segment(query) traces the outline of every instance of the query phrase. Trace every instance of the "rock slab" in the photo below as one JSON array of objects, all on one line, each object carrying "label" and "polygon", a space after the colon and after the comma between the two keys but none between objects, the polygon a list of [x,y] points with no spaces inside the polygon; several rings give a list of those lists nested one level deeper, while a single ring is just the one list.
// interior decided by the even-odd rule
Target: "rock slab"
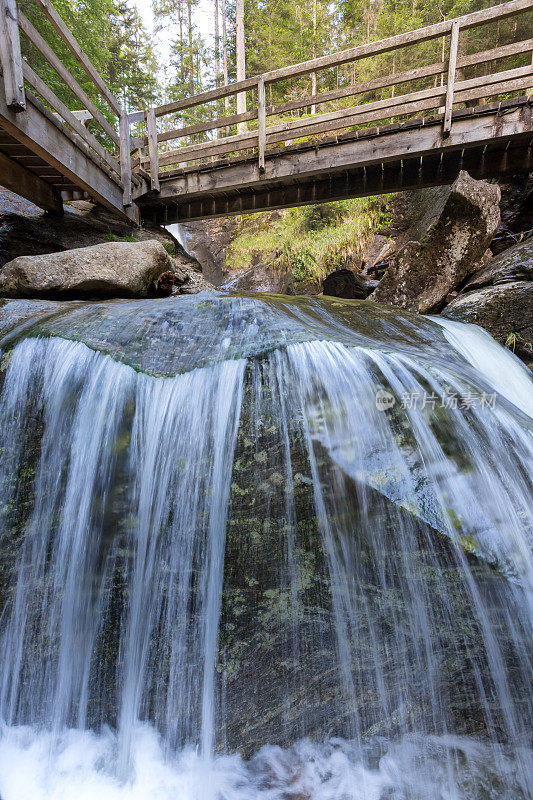
[{"label": "rock slab", "polygon": [[0,273],[0,296],[26,298],[68,299],[73,298],[140,298],[148,296],[154,289],[153,283],[165,272],[174,271],[172,262],[167,252],[160,242],[152,240],[137,242],[110,242],[89,247],[78,248],[57,253],[18,257],[4,265]]},{"label": "rock slab", "polygon": [[498,186],[475,180],[463,171],[452,186],[448,187],[446,198],[440,196],[436,214],[424,238],[420,241],[408,241],[396,254],[378,286],[369,298],[375,302],[398,306],[423,313],[440,310],[445,303],[448,295],[459,287],[472,272],[479,266],[491,240],[500,223],[500,191]]}]

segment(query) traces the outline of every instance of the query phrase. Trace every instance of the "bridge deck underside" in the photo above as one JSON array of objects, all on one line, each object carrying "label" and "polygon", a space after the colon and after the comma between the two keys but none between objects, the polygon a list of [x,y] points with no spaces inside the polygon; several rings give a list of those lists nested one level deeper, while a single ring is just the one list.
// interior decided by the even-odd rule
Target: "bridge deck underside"
[{"label": "bridge deck underside", "polygon": [[0,91],[0,184],[22,196],[44,209],[53,212],[62,212],[62,193],[77,191],[86,193],[93,199],[121,216],[134,218],[134,211],[123,207],[123,191],[119,180],[79,138],[27,90],[27,108],[19,114],[7,107],[2,91]]},{"label": "bridge deck underside", "polygon": [[143,218],[157,224],[169,224],[180,221],[273,209],[451,183],[463,168],[476,178],[495,177],[502,174],[532,170],[533,110],[529,97],[454,112],[451,135],[442,137],[442,115],[379,128],[362,130],[320,140],[293,145],[267,153],[265,174],[260,175],[256,158],[227,160],[160,174],[161,192],[147,194],[137,199]]}]

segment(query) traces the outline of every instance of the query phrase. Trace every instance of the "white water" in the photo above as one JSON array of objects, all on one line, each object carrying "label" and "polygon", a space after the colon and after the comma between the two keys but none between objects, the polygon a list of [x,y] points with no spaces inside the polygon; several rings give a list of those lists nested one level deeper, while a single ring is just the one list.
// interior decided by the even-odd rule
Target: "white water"
[{"label": "white water", "polygon": [[[0,399],[2,548],[13,575],[1,620],[0,731],[0,797],[4,800],[146,800],[525,800],[532,795],[531,698],[532,496],[531,492],[532,436],[520,411],[532,389],[526,372],[511,380],[516,365],[501,348],[454,323],[450,352],[444,360],[435,343],[388,347],[367,338],[363,347],[335,340],[347,332],[346,323],[330,319],[330,341],[308,341],[265,352],[264,357],[226,360],[169,378],[150,377],[78,343],[57,338],[21,340],[11,352]],[[498,390],[495,407],[440,408],[438,402],[401,409],[402,397]],[[246,762],[224,744],[260,722],[272,737]],[[246,614],[252,614],[239,648],[257,636],[252,653],[224,654]],[[375,395],[380,388],[395,399],[390,410],[378,409]],[[243,339],[243,328],[229,320],[226,340]],[[297,310],[297,319],[311,330],[318,323]],[[255,319],[246,336],[265,336]],[[264,525],[259,540],[254,540],[255,517]],[[243,595],[232,613],[230,590]],[[29,503],[21,528],[15,513]],[[280,640],[270,652],[269,636]],[[237,555],[246,567],[243,582]],[[270,704],[275,721],[265,719]]]},{"label": "white water", "polygon": [[531,377],[527,369],[518,358],[497,344],[493,338],[484,330],[477,325],[460,323],[441,317],[430,317],[445,330],[446,336],[452,345],[482,374],[487,377],[494,388],[530,416],[533,417],[533,395],[531,391]]}]

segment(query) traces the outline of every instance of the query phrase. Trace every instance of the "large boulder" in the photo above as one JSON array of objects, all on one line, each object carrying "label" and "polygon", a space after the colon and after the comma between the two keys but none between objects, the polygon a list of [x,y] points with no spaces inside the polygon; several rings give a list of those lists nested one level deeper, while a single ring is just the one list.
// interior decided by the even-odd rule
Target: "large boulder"
[{"label": "large boulder", "polygon": [[396,254],[378,286],[369,299],[376,302],[404,307],[414,311],[427,312],[441,309],[449,293],[458,288],[479,265],[500,222],[500,212],[499,207],[500,193],[498,186],[473,179],[463,170],[451,187],[442,187],[435,199],[436,206],[420,216],[419,227],[427,232],[420,241],[408,241]]},{"label": "large boulder", "polygon": [[469,278],[462,291],[467,291],[489,285],[496,285],[518,281],[533,281],[533,237],[515,246],[509,248],[499,255],[489,260]]},{"label": "large boulder", "polygon": [[167,252],[160,242],[150,240],[138,242],[112,242],[50,254],[19,257],[5,264],[0,273],[0,295],[9,297],[69,298],[96,297],[100,298],[121,297],[145,297],[154,290],[154,284],[162,273],[174,271],[172,262]]},{"label": "large boulder", "polygon": [[329,274],[323,281],[322,286],[324,295],[337,297],[347,299],[365,299],[369,293],[368,285],[361,276],[348,269],[344,268],[335,271]]},{"label": "large boulder", "polygon": [[455,320],[477,324],[484,328],[496,339],[507,346],[531,368],[533,364],[533,281],[516,281],[504,284],[486,286],[458,296],[446,308],[442,315]]},{"label": "large boulder", "polygon": [[507,250],[486,262],[484,266],[473,274],[460,293],[442,312],[444,316],[461,321],[474,323],[483,327],[500,342],[507,345],[529,366],[533,366],[533,239],[529,239]]}]

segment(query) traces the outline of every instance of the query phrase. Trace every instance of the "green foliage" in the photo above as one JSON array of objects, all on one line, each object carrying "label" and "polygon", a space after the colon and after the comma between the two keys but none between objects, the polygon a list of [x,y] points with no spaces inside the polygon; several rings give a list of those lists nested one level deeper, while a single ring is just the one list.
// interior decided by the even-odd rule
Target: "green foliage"
[{"label": "green foliage", "polygon": [[505,342],[505,346],[510,349],[514,352],[516,345],[520,342],[525,340],[520,334],[515,332],[510,332]]},{"label": "green foliage", "polygon": [[175,242],[164,241],[163,245],[165,249],[170,256],[174,256],[176,251],[176,247],[174,243]]},{"label": "green foliage", "polygon": [[269,213],[243,216],[239,223],[238,234],[228,249],[226,263],[231,269],[246,270],[254,263],[263,262],[281,273],[289,273],[294,282],[318,282],[335,269],[360,263],[365,246],[382,217],[387,214],[387,197],[370,197],[292,209],[275,215]]},{"label": "green foliage", "polygon": [[129,234],[124,234],[126,235],[120,236],[109,232],[104,235],[104,237],[106,240],[114,242],[135,242],[136,240],[134,236]]},{"label": "green foliage", "polygon": [[[122,104],[129,108],[144,107],[156,101],[158,96],[157,66],[152,46],[137,9],[123,0],[54,0],[54,6],[72,32],[84,51]],[[53,50],[91,99],[110,121],[115,122],[115,118],[110,109],[76,59],[32,0],[21,0],[21,9],[49,44]],[[81,108],[80,101],[73,95],[59,76],[26,39],[22,36],[22,49],[24,57],[34,70],[66,105],[73,110]],[[93,132],[102,138],[99,126],[94,126]]]}]

